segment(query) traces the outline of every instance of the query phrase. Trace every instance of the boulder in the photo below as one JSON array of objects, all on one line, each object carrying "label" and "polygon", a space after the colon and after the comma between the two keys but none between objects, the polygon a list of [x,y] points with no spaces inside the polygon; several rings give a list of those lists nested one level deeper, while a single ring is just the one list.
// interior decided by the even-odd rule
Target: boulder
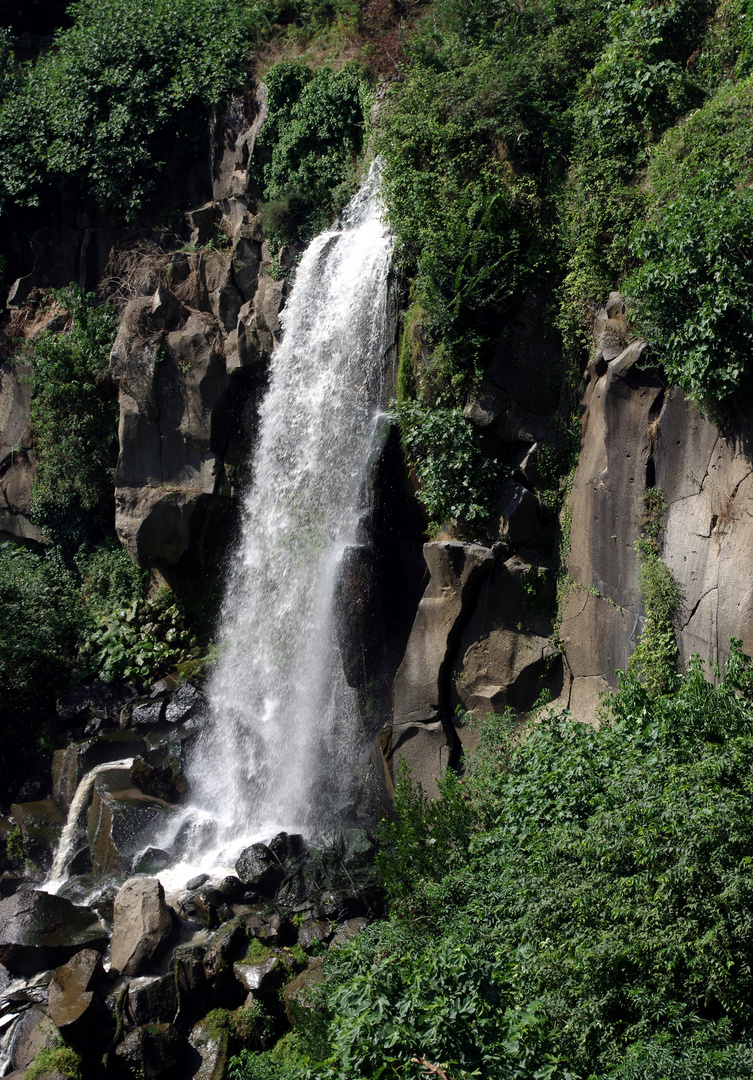
[{"label": "boulder", "polygon": [[136,728],[152,726],[159,723],[162,719],[167,705],[163,699],[158,701],[152,701],[140,704],[134,706],[131,712],[131,722]]},{"label": "boulder", "polygon": [[173,916],[164,899],[164,891],[160,882],[153,878],[135,878],[126,882],[119,891],[115,899],[111,959],[111,970],[126,975],[135,975],[145,973],[164,950],[174,935]]},{"label": "boulder", "polygon": [[214,934],[204,956],[204,971],[207,981],[219,992],[226,990],[232,978],[233,964],[245,954],[248,944],[248,932],[243,921],[238,917],[226,923]]},{"label": "boulder", "polygon": [[165,720],[171,724],[185,723],[190,720],[194,720],[203,714],[207,706],[205,695],[189,682],[183,682],[172,696],[165,710]]},{"label": "boulder", "polygon": [[20,830],[25,853],[37,866],[48,869],[51,864],[54,851],[58,844],[64,823],[64,818],[58,805],[50,799],[31,802],[11,804],[11,813]]},{"label": "boulder", "polygon": [[241,882],[250,889],[264,896],[274,896],[276,891],[284,876],[284,868],[280,861],[267,846],[260,842],[244,849],[235,865],[236,873]]},{"label": "boulder", "polygon": [[301,925],[298,932],[298,943],[304,951],[309,952],[317,945],[327,942],[331,938],[332,934],[329,921],[320,920],[309,920]]},{"label": "boulder", "polygon": [[59,1036],[54,1024],[44,1009],[38,1006],[32,1006],[23,1011],[14,1027],[8,1049],[12,1066],[19,1071],[18,1076],[22,1077],[26,1069],[40,1052],[52,1048]]},{"label": "boulder", "polygon": [[145,794],[166,802],[171,800],[173,796],[172,770],[168,767],[158,768],[149,763],[142,757],[136,757],[129,769],[129,779],[132,785]]},{"label": "boulder", "polygon": [[318,957],[312,959],[305,970],[287,984],[284,990],[284,997],[287,1017],[290,1024],[295,1025],[297,1015],[300,1015],[300,1010],[311,1008],[313,1004],[311,994],[312,989],[324,981],[323,960]]},{"label": "boulder", "polygon": [[183,945],[176,948],[173,955],[173,975],[176,987],[177,1005],[175,1023],[184,1028],[205,1012],[209,1002],[209,986],[204,967],[205,950],[200,946]]},{"label": "boulder", "polygon": [[349,944],[357,937],[361,934],[368,924],[367,919],[360,917],[346,920],[339,928],[332,939],[332,947],[340,947]]},{"label": "boulder", "polygon": [[140,979],[130,983],[127,993],[126,1013],[135,1027],[149,1023],[162,1022],[174,1022],[178,1005],[176,979],[172,971],[170,974],[149,979]]},{"label": "boulder", "polygon": [[233,974],[246,992],[262,993],[268,990],[273,983],[277,983],[280,972],[281,964],[277,956],[272,954],[265,958],[257,961],[244,961],[233,963]]},{"label": "boulder", "polygon": [[98,918],[85,908],[77,907],[65,898],[26,888],[0,902],[0,962],[15,974],[26,975],[64,963],[83,947],[102,951],[107,945],[108,936],[105,928]]},{"label": "boulder", "polygon": [[95,997],[94,990],[104,975],[102,959],[97,951],[85,949],[77,953],[68,963],[57,968],[49,987],[48,1006],[49,1016],[67,1043],[79,1049],[91,1049],[92,1045],[105,1041],[110,1018],[100,1001]]},{"label": "boulder", "polygon": [[91,802],[87,816],[87,835],[94,877],[98,879],[114,874],[126,872],[131,868],[134,856],[147,846],[167,810],[166,801],[145,794],[133,785],[127,767],[101,770],[95,777]]},{"label": "boulder", "polygon": [[128,1033],[115,1050],[115,1055],[130,1072],[133,1076],[143,1080],[171,1080],[179,1075],[178,1065],[182,1043],[178,1032],[173,1025],[167,1023],[141,1026]]},{"label": "boulder", "polygon": [[194,1080],[225,1080],[228,1058],[228,1046],[229,1038],[227,1030],[220,1030],[214,1025],[203,1019],[193,1027],[189,1036],[189,1042],[192,1052],[189,1059],[188,1074]]}]

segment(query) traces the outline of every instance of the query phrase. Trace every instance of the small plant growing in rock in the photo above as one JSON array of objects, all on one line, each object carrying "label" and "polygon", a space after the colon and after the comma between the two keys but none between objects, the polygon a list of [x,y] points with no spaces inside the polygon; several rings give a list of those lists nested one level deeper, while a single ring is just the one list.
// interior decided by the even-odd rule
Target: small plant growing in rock
[{"label": "small plant growing in rock", "polygon": [[666,693],[673,688],[676,678],[677,646],[673,621],[682,599],[682,590],[659,554],[663,517],[666,511],[666,502],[660,489],[654,487],[646,490],[644,497],[645,513],[640,522],[643,536],[635,543],[640,566],[638,582],[638,591],[643,600],[646,614],[643,630],[630,660],[629,667],[654,694]]}]

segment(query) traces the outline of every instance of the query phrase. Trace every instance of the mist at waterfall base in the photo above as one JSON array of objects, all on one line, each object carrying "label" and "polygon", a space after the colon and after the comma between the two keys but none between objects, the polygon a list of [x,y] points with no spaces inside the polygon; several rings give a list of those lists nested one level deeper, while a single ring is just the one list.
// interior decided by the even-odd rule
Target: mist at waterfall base
[{"label": "mist at waterfall base", "polygon": [[253,479],[244,504],[240,544],[231,564],[221,619],[218,660],[209,683],[210,718],[189,763],[190,803],[159,842],[178,857],[171,876],[183,877],[192,869],[231,868],[243,848],[283,830],[321,838],[352,796],[354,766],[362,749],[362,727],[354,691],[345,682],[336,636],[335,592],[344,551],[356,542],[365,505],[365,480],[383,423],[384,356],[388,318],[388,285],[391,245],[378,194],[379,175],[376,163],[336,227],[313,240],[301,259],[290,298],[282,314],[283,336],[272,357],[269,387],[260,409],[259,435],[252,454]]}]

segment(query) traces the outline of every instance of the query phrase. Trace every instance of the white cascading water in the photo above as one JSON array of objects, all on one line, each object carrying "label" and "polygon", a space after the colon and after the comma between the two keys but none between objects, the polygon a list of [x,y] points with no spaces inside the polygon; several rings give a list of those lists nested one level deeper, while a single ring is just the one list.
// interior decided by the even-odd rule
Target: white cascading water
[{"label": "white cascading water", "polygon": [[45,891],[56,894],[68,879],[68,866],[75,852],[77,841],[81,839],[79,832],[79,819],[90,803],[96,777],[99,773],[120,768],[129,768],[134,760],[130,758],[117,761],[104,763],[92,768],[79,782],[68,812],[66,820],[47,880],[43,887]]},{"label": "white cascading water", "polygon": [[326,828],[324,803],[334,810],[345,796],[360,744],[360,728],[354,692],[345,684],[336,638],[333,600],[344,550],[356,540],[367,470],[383,406],[383,361],[388,320],[388,280],[392,246],[379,199],[379,171],[375,163],[364,186],[345,211],[339,224],[314,240],[301,259],[290,298],[282,315],[283,337],[272,356],[269,388],[261,407],[259,434],[253,455],[253,477],[244,508],[240,546],[230,570],[221,621],[220,654],[210,685],[211,719],[190,766],[192,826],[184,820],[182,846],[186,862],[231,864],[242,847],[284,829],[312,836]]}]

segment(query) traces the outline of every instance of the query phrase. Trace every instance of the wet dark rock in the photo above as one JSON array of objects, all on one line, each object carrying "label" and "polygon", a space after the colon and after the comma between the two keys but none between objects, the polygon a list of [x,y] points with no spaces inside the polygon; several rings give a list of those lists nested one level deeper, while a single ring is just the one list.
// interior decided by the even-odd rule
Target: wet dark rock
[{"label": "wet dark rock", "polygon": [[280,946],[292,945],[297,939],[297,932],[291,919],[285,914],[281,912],[275,912],[269,919],[262,930],[256,934],[265,944]]},{"label": "wet dark rock", "polygon": [[163,951],[174,935],[173,916],[164,899],[164,891],[160,882],[152,877],[127,880],[115,897],[111,957],[111,970],[125,975],[136,975],[147,971]]},{"label": "wet dark rock", "polygon": [[302,835],[298,834],[289,834],[285,832],[281,832],[268,842],[267,847],[278,860],[283,863],[291,859],[296,859],[302,856],[306,853],[306,844]]},{"label": "wet dark rock", "polygon": [[222,880],[217,887],[220,894],[225,898],[225,902],[230,904],[240,902],[244,894],[245,890],[244,885],[237,876],[229,875]]},{"label": "wet dark rock", "polygon": [[219,1030],[213,1025],[202,1019],[193,1028],[189,1036],[191,1050],[188,1073],[194,1080],[224,1080],[228,1061],[228,1032]]},{"label": "wet dark rock", "polygon": [[312,989],[324,981],[323,963],[322,959],[317,957],[312,959],[305,970],[285,986],[284,997],[287,1017],[290,1024],[295,1025],[296,1017],[300,1010],[312,1007],[311,994]]},{"label": "wet dark rock", "polygon": [[178,1075],[178,1058],[181,1048],[181,1040],[178,1032],[173,1025],[167,1023],[143,1025],[130,1032],[116,1048],[115,1055],[130,1071],[131,1075],[142,1080],[170,1080]]},{"label": "wet dark rock", "polygon": [[182,899],[180,903],[181,910],[187,917],[195,919],[210,928],[217,927],[221,921],[218,915],[218,908],[225,905],[225,896],[212,886],[200,889],[191,895]]},{"label": "wet dark rock", "polygon": [[248,945],[248,933],[246,925],[241,918],[236,918],[224,924],[213,936],[204,956],[204,971],[208,981],[220,996],[232,988],[232,965],[244,956]]},{"label": "wet dark rock", "polygon": [[57,846],[64,823],[62,812],[52,799],[12,804],[11,812],[20,830],[25,854],[37,866],[46,870],[51,864],[54,851]]},{"label": "wet dark rock", "polygon": [[94,715],[115,722],[121,709],[135,694],[134,688],[127,684],[107,684],[99,682],[77,687],[66,693],[57,701],[57,713],[61,723],[70,726],[83,725]]},{"label": "wet dark rock", "polygon": [[13,895],[26,883],[27,879],[18,873],[10,872],[5,872],[0,877],[0,900],[5,899]]},{"label": "wet dark rock", "polygon": [[339,927],[332,940],[332,946],[343,946],[352,942],[365,929],[368,924],[368,919],[361,917],[349,919]]},{"label": "wet dark rock", "polygon": [[[25,1010],[14,1030],[10,1050],[11,1063],[16,1070],[25,1070],[41,1051],[51,1048],[58,1037],[58,1033],[52,1021],[42,1007],[33,1007]],[[23,1076],[22,1071],[18,1075]]]},{"label": "wet dark rock", "polygon": [[209,1002],[209,986],[204,966],[205,949],[199,946],[180,946],[175,949],[173,956],[173,973],[177,997],[177,1009],[175,1023],[184,1027],[190,1024],[205,1013]]},{"label": "wet dark rock", "polygon": [[92,868],[95,879],[130,871],[133,857],[146,846],[154,834],[159,822],[167,811],[167,804],[162,800],[146,795],[131,784],[128,768],[114,768],[101,771],[95,778],[92,799],[87,816],[87,837],[92,859]]},{"label": "wet dark rock", "polygon": [[75,906],[63,897],[24,888],[9,898],[0,902],[0,962],[15,974],[28,975],[64,963],[75,953],[84,947],[103,951],[107,943],[107,933],[98,918],[85,908]]},{"label": "wet dark rock", "polygon": [[309,920],[302,925],[298,931],[298,943],[305,951],[309,952],[315,947],[328,941],[332,936],[329,921],[315,920]]},{"label": "wet dark rock", "polygon": [[198,889],[208,881],[210,880],[210,876],[206,873],[202,873],[190,879],[186,884],[186,890],[194,890]]},{"label": "wet dark rock", "polygon": [[144,874],[153,875],[163,870],[167,867],[171,865],[172,857],[169,851],[162,849],[153,847],[149,847],[141,854],[135,863],[133,869],[133,874]]},{"label": "wet dark rock", "polygon": [[135,1026],[158,1022],[171,1023],[175,1020],[178,1002],[176,980],[172,973],[147,980],[141,979],[130,984],[127,994],[126,1014]]},{"label": "wet dark rock", "polygon": [[361,869],[373,864],[376,848],[374,841],[369,835],[366,829],[360,828],[354,828],[343,832],[342,843],[343,848],[341,858],[342,863],[347,870]]},{"label": "wet dark rock", "polygon": [[68,963],[57,968],[49,987],[48,1002],[48,1015],[67,1043],[79,1049],[91,1049],[92,1045],[105,1042],[110,1021],[109,1015],[94,992],[97,985],[105,977],[101,955],[94,950],[84,949],[77,953]]},{"label": "wet dark rock", "polygon": [[165,712],[165,720],[170,724],[184,723],[202,714],[206,707],[206,700],[203,694],[189,682],[185,682],[178,687],[167,706]]},{"label": "wet dark rock", "polygon": [[274,895],[284,876],[284,869],[280,861],[266,844],[257,843],[245,849],[236,863],[235,867],[238,877],[242,883],[261,895],[270,897]]},{"label": "wet dark rock", "polygon": [[164,700],[148,702],[134,706],[131,715],[131,722],[135,728],[152,726],[159,723],[163,718],[166,707]]},{"label": "wet dark rock", "polygon": [[269,993],[273,985],[277,986],[284,974],[285,970],[279,958],[272,954],[262,959],[236,962],[233,966],[233,974],[246,993],[262,994]]},{"label": "wet dark rock", "polygon": [[173,794],[172,772],[169,767],[157,768],[145,761],[143,757],[136,757],[129,769],[129,779],[133,785],[145,794],[166,801],[171,801]]}]

